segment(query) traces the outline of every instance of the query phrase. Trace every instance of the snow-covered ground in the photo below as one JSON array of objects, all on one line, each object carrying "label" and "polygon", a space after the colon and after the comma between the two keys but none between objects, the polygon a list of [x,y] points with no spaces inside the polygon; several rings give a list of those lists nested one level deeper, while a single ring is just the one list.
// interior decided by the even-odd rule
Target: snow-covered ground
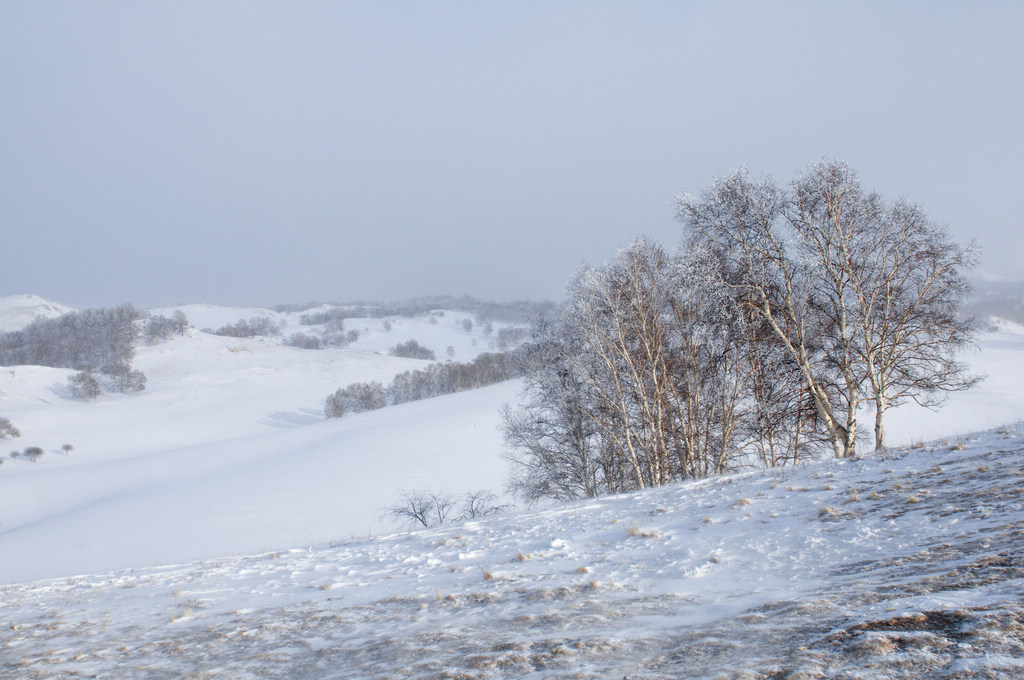
[{"label": "snow-covered ground", "polygon": [[[462,330],[457,312],[433,322],[417,319],[345,321],[362,332],[359,342],[340,350],[298,350],[270,340],[222,338],[199,333],[140,350],[135,364],[150,377],[146,393],[80,404],[61,395],[69,371],[31,367],[0,368],[0,412],[23,431],[11,448],[39,445],[48,451],[37,463],[7,461],[0,469],[0,648],[0,677],[286,678],[713,677],[1024,677],[1024,425],[1024,328],[1006,323],[980,337],[981,351],[970,359],[989,379],[934,413],[906,405],[892,412],[888,427],[892,444],[914,446],[849,461],[824,461],[795,468],[747,472],[625,496],[529,510],[431,530],[407,531],[380,513],[404,489],[501,491],[505,480],[498,407],[517,398],[517,382],[328,421],[321,414],[324,396],[350,381],[388,378],[422,362],[384,356],[386,348],[413,337],[443,357],[449,344],[463,362],[487,348],[488,336]],[[204,327],[216,327],[263,311],[205,308]],[[303,330],[293,315],[281,314],[286,334]]]},{"label": "snow-covered ground", "polygon": [[[394,530],[394,523],[381,513],[405,490],[436,490],[459,494],[480,489],[502,494],[506,475],[500,456],[499,406],[516,398],[519,385],[510,383],[334,420],[324,418],[324,399],[336,389],[357,381],[378,380],[386,384],[397,373],[426,366],[428,362],[387,356],[388,348],[413,338],[445,359],[450,346],[455,361],[470,361],[495,341],[478,327],[467,333],[459,322],[470,315],[449,312],[432,322],[427,318],[347,319],[345,328],[361,332],[358,341],[342,349],[304,350],[282,345],[278,339],[221,337],[195,331],[160,345],[139,347],[134,365],[148,376],[147,390],[137,395],[105,395],[91,404],[68,399],[64,387],[71,370],[26,366],[0,368],[0,413],[21,429],[21,438],[2,442],[13,450],[36,445],[48,452],[36,462],[5,460],[0,472],[0,583],[92,572],[132,566],[174,563],[216,555],[286,548]],[[189,305],[182,309],[213,329],[258,314],[285,324],[281,335],[316,330],[298,323],[298,316],[262,310]],[[69,456],[60,451],[66,442],[74,447]]]}]

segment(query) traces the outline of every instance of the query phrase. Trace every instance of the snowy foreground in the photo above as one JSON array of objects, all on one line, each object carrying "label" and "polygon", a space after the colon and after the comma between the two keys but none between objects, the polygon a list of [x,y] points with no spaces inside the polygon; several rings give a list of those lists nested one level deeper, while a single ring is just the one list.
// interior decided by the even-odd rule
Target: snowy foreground
[{"label": "snowy foreground", "polygon": [[[864,441],[860,460],[814,462],[794,468],[751,472],[584,503],[513,511],[488,519],[413,533],[381,512],[405,490],[502,492],[508,469],[502,457],[499,407],[518,398],[517,381],[327,421],[322,400],[333,390],[354,381],[381,380],[426,363],[388,356],[388,347],[412,339],[456,361],[470,361],[494,339],[477,327],[466,333],[457,312],[430,318],[346,319],[360,340],[337,350],[300,350],[265,338],[235,339],[200,332],[255,315],[267,315],[288,332],[317,332],[289,313],[192,305],[182,308],[195,326],[187,336],[139,349],[135,364],[150,380],[140,395],[105,395],[92,404],[69,399],[64,386],[71,370],[26,366],[0,368],[0,413],[22,430],[22,438],[3,442],[12,449],[38,445],[47,452],[38,462],[7,458],[0,468],[0,678],[851,678],[1024,678],[1024,327],[994,320],[969,361],[989,379],[932,413],[909,404],[891,412],[888,430],[893,451],[875,455]],[[0,298],[0,328],[16,328],[37,314],[57,315],[65,308],[37,297]]]},{"label": "snowy foreground", "polygon": [[8,586],[1,589],[0,676],[13,678],[84,677],[183,678],[476,678],[523,677],[635,678],[1022,677],[1024,668],[1024,429],[1015,426],[959,440],[845,462],[829,461],[790,469],[750,473],[425,531],[316,547]]}]

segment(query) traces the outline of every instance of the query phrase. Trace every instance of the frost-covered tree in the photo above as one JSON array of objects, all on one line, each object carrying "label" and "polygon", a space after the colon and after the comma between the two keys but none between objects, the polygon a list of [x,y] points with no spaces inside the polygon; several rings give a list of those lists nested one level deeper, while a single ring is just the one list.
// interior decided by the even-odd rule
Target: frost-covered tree
[{"label": "frost-covered tree", "polygon": [[144,327],[144,334],[147,344],[154,344],[165,341],[176,335],[184,335],[189,325],[186,315],[180,310],[176,310],[170,317],[155,315],[147,318]]},{"label": "frost-covered tree", "polygon": [[856,454],[857,410],[862,401],[873,400],[876,406],[876,446],[884,445],[883,412],[893,398],[922,398],[937,390],[960,389],[972,384],[955,357],[970,339],[970,328],[957,319],[965,288],[963,276],[971,261],[970,251],[959,248],[902,202],[889,207],[878,195],[864,191],[857,175],[846,163],[827,161],[813,164],[786,188],[769,177],[753,181],[744,169],[717,180],[700,198],[685,194],[677,199],[678,216],[694,239],[713,245],[725,256],[735,277],[727,283],[752,320],[765,329],[799,372],[807,398],[837,457]]},{"label": "frost-covered tree", "polygon": [[339,389],[327,398],[325,405],[325,415],[329,418],[340,418],[346,415],[382,408],[387,405],[387,394],[382,384],[376,381],[355,383]]},{"label": "frost-covered tree", "polygon": [[323,345],[318,337],[304,333],[293,333],[283,344],[302,349],[311,349],[315,350],[322,349]]},{"label": "frost-covered tree", "polygon": [[597,424],[590,415],[592,398],[581,376],[576,373],[569,359],[580,349],[579,338],[557,318],[539,323],[530,342],[523,345],[513,358],[524,377],[525,388],[518,407],[514,409],[507,406],[503,408],[503,429],[511,475],[509,486],[511,491],[529,503],[546,498],[561,500],[596,496],[608,490],[602,458],[602,441]]},{"label": "frost-covered tree", "polygon": [[71,394],[74,398],[86,401],[90,401],[98,397],[101,393],[100,383],[92,371],[87,370],[75,374],[69,377],[68,382],[68,386]]}]

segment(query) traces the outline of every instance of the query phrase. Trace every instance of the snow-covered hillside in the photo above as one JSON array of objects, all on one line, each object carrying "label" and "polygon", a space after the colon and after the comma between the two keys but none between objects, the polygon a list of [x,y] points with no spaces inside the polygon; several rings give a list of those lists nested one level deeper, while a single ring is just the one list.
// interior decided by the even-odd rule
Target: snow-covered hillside
[{"label": "snow-covered hillside", "polygon": [[[467,362],[494,341],[477,326],[466,333],[460,312],[436,317],[345,320],[360,338],[344,348],[303,351],[266,338],[228,338],[197,332],[139,350],[134,364],[150,378],[145,393],[104,396],[90,404],[66,398],[68,370],[26,366],[0,368],[0,413],[22,430],[9,447],[41,446],[47,453],[37,462],[6,459],[0,472],[0,677],[246,678],[491,677],[1011,677],[1024,674],[1024,494],[1024,429],[1024,327],[993,320],[970,361],[988,380],[933,413],[908,404],[891,412],[889,442],[909,449],[770,471],[753,471],[626,496],[524,511],[415,533],[381,513],[403,490],[502,491],[506,479],[498,408],[518,397],[518,381],[327,421],[322,414],[325,395],[353,381],[382,380],[426,362],[387,356],[385,350],[408,339]],[[298,315],[253,309],[187,306],[194,327],[216,327],[263,315],[289,333],[318,331],[299,324]]]},{"label": "snow-covered hillside", "polygon": [[53,318],[74,310],[70,308],[50,301],[33,294],[25,294],[0,297],[0,332],[7,332],[21,329],[30,323],[38,317]]},{"label": "snow-covered hillside", "polygon": [[511,677],[638,678],[909,678],[1020,677],[1024,672],[1024,433],[1018,427],[863,459],[735,475],[427,531],[161,567],[3,587],[0,671],[1,677],[264,678],[499,678]]}]

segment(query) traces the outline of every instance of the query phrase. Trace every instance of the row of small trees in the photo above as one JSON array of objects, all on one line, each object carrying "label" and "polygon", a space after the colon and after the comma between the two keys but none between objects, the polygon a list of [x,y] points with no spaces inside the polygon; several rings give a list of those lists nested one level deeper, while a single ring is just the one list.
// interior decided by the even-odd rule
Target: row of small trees
[{"label": "row of small trees", "polygon": [[227,324],[215,330],[208,329],[205,331],[215,335],[238,338],[248,338],[262,336],[276,336],[281,334],[280,327],[275,324],[273,320],[267,317],[255,316],[248,319],[240,319],[233,324]]},{"label": "row of small trees", "polygon": [[325,400],[325,415],[329,418],[339,418],[343,416],[393,405],[482,387],[511,379],[519,375],[518,368],[503,354],[484,353],[469,363],[448,362],[431,364],[423,368],[404,372],[396,376],[388,387],[376,381],[355,383],[339,389]]},{"label": "row of small trees", "polygon": [[676,253],[641,237],[601,268],[581,267],[568,287],[566,303],[556,317],[541,325],[516,358],[527,380],[522,406],[505,411],[505,436],[510,447],[514,489],[528,500],[593,496],[716,474],[752,460],[767,466],[785,464],[823,448],[845,458],[856,454],[858,407],[869,401],[875,409],[875,447],[883,448],[886,408],[909,399],[934,404],[946,391],[965,389],[976,381],[956,358],[972,339],[972,327],[959,313],[970,291],[964,276],[974,263],[974,250],[958,246],[916,206],[900,201],[889,203],[861,188],[857,175],[844,163],[822,161],[787,186],[740,171],[719,180],[701,196],[681,195],[676,206],[687,239]]},{"label": "row of small trees", "polygon": [[[41,447],[35,446],[30,446],[21,451],[16,450],[11,452],[9,456],[12,461],[23,457],[31,462],[36,462],[45,452]],[[20,430],[6,417],[0,417],[0,440],[17,438],[21,436]],[[66,456],[75,448],[70,444],[64,444],[61,449]],[[0,464],[2,464],[4,459],[0,457]]]}]

